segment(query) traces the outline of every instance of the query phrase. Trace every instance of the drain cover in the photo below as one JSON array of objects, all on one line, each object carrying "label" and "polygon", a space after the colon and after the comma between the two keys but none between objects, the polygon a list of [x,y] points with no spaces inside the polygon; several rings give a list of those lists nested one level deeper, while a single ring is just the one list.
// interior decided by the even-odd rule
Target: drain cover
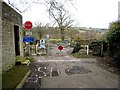
[{"label": "drain cover", "polygon": [[85,67],[76,66],[72,66],[72,67],[65,69],[65,73],[68,75],[77,74],[86,74],[92,71],[89,70],[84,68]]}]

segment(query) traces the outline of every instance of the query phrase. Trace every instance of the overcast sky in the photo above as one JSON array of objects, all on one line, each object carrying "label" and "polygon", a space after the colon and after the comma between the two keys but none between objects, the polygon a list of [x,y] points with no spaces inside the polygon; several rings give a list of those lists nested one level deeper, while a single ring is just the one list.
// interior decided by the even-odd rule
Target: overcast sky
[{"label": "overcast sky", "polygon": [[[73,19],[75,20],[74,25],[76,25],[80,27],[85,27],[102,28],[108,28],[110,22],[117,20],[118,16],[118,4],[119,0],[75,0],[74,3],[74,8],[71,4],[71,7],[69,4],[66,6],[72,16],[72,20]],[[23,13],[22,12],[23,18],[23,24],[26,21],[32,21],[33,23],[33,24],[37,21],[39,21],[43,23],[43,24],[50,23],[52,22],[49,20],[49,16],[44,5],[32,4],[32,8],[27,11]]]}]

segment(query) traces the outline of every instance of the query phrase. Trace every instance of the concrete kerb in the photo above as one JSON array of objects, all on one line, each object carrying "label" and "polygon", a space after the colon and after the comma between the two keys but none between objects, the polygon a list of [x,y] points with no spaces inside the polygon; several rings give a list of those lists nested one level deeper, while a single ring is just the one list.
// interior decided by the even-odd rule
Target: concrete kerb
[{"label": "concrete kerb", "polygon": [[24,77],[17,86],[15,90],[21,89],[25,82],[29,76],[31,72],[31,69]]}]

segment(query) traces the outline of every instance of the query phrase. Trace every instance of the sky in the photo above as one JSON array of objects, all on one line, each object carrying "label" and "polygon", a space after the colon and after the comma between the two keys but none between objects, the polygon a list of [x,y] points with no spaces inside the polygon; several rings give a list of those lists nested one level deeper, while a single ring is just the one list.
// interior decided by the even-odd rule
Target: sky
[{"label": "sky", "polygon": [[[86,27],[90,28],[88,27],[97,28],[108,28],[110,22],[115,21],[117,20],[118,16],[118,4],[119,0],[74,0],[73,5],[70,4],[66,4],[66,9],[69,10],[70,14],[71,14],[71,18],[75,20],[73,24],[74,25],[78,26],[79,27]],[[22,13],[21,13],[23,17],[23,24],[26,21],[31,21],[33,24],[34,26],[35,22],[39,22],[38,21],[44,24],[53,22],[53,20],[50,20],[49,15],[46,10],[45,6],[40,4],[33,4],[32,3],[31,8],[29,8],[26,12]],[[4,0],[6,1],[8,0]]]}]

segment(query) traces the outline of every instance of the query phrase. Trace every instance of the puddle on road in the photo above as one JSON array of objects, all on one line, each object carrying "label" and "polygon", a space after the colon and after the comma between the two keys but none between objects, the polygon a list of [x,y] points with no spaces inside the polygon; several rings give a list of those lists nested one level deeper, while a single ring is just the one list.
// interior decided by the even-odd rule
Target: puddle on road
[{"label": "puddle on road", "polygon": [[72,67],[65,69],[65,73],[68,75],[79,74],[86,74],[92,71],[89,70],[84,68],[85,67],[77,66],[72,66]]}]

